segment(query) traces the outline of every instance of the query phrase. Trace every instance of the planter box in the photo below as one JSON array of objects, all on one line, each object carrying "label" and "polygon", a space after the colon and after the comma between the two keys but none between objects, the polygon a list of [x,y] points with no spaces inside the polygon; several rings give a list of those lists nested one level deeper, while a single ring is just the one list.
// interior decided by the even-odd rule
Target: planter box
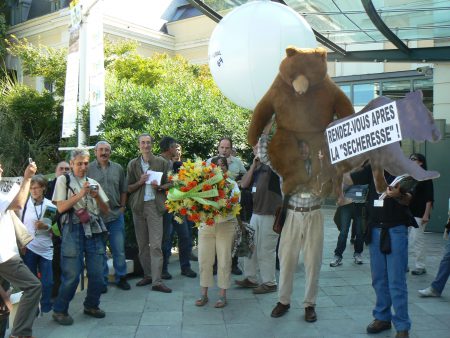
[{"label": "planter box", "polygon": [[[113,262],[112,258],[109,258],[107,262],[109,272],[109,276],[108,278],[110,282],[114,282],[115,281],[114,278],[115,271],[113,266]],[[130,274],[134,272],[134,264],[133,260],[131,260],[127,259],[126,262],[127,270],[127,274]]]}]

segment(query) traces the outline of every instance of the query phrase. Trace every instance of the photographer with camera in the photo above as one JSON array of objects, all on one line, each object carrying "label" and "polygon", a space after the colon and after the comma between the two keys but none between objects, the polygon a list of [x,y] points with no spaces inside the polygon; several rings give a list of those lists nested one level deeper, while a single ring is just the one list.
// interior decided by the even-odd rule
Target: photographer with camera
[{"label": "photographer with camera", "polygon": [[[20,222],[14,211],[23,209],[29,192],[31,178],[35,173],[37,169],[35,163],[31,160],[24,173],[24,177],[20,187],[15,183],[8,193],[0,192],[0,277],[20,288],[23,292],[14,321],[11,333],[11,337],[31,337],[32,333],[32,328],[41,295],[41,283],[26,266],[20,258],[16,241],[15,222]],[[8,296],[5,292],[2,297],[6,306]],[[0,180],[3,171],[0,164]]]},{"label": "photographer with camera", "polygon": [[99,307],[101,293],[104,285],[103,276],[103,268],[105,248],[105,237],[107,231],[99,212],[105,214],[109,213],[108,198],[98,182],[86,176],[89,162],[89,152],[84,149],[74,149],[71,154],[70,164],[72,171],[69,176],[61,175],[57,180],[52,200],[57,206],[58,212],[63,215],[61,220],[62,228],[61,262],[62,274],[62,282],[57,299],[55,300],[54,307],[53,319],[61,325],[73,325],[73,319],[68,313],[69,304],[74,295],[83,271],[83,262],[86,261],[87,273],[89,277],[86,297],[84,303],[84,313],[95,318],[102,318],[106,315]]}]

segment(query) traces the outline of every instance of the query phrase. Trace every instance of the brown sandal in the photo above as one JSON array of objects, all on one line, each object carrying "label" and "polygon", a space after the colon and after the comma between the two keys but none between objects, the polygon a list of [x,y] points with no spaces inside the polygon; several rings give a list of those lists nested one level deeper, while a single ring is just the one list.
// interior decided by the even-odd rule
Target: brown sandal
[{"label": "brown sandal", "polygon": [[227,302],[226,297],[221,297],[223,296],[219,297],[214,306],[216,308],[222,308],[226,306],[227,304]]},{"label": "brown sandal", "polygon": [[199,306],[203,306],[208,303],[209,300],[207,295],[201,295],[200,298],[195,301],[195,305],[201,307]]}]

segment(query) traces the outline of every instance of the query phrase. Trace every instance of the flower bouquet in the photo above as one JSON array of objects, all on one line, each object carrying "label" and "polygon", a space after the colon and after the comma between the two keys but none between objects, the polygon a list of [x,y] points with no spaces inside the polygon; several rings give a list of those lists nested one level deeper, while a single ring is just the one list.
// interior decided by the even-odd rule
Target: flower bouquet
[{"label": "flower bouquet", "polygon": [[169,212],[173,213],[177,222],[181,223],[183,217],[187,217],[188,220],[194,222],[197,227],[201,224],[212,226],[221,219],[231,215],[235,216],[240,212],[239,197],[239,192],[233,192],[234,182],[229,179],[226,174],[223,174],[221,169],[214,164],[208,164],[204,161],[198,160],[194,162],[187,160],[180,168],[178,173],[169,175],[169,180],[173,181],[174,187],[169,190],[166,202],[166,208]]}]

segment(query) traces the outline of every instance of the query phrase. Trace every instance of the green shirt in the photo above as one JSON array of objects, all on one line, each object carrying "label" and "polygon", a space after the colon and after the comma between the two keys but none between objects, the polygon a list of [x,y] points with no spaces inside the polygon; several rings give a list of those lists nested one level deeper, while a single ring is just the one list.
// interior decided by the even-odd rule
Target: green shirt
[{"label": "green shirt", "polygon": [[121,193],[127,193],[127,182],[124,170],[120,164],[110,161],[105,169],[101,167],[97,160],[93,160],[88,167],[87,176],[96,180],[102,187],[108,197],[109,201],[110,212],[106,215],[102,215],[104,222],[110,222],[117,219],[121,214],[120,208],[121,206]]}]

